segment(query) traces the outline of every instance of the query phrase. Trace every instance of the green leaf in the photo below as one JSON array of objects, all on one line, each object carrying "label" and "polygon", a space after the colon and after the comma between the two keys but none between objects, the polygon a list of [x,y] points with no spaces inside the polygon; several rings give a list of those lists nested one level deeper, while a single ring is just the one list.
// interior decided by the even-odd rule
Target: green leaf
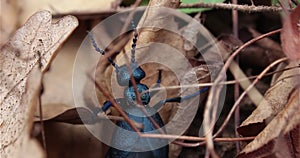
[{"label": "green leaf", "polygon": [[[279,6],[280,5],[279,2],[281,0],[272,0],[272,5],[275,6]],[[293,2],[292,4],[292,8],[295,8],[296,6]],[[300,3],[300,0],[295,0],[299,3]]]},{"label": "green leaf", "polygon": [[277,5],[279,1],[280,0],[272,0],[272,5]]},{"label": "green leaf", "polygon": [[144,0],[141,2],[141,6],[145,6],[148,5],[149,1],[150,0]]},{"label": "green leaf", "polygon": [[[178,9],[185,13],[189,14],[190,13],[202,12],[203,11],[212,10],[209,8],[186,8],[182,9]],[[202,0],[203,3],[222,3],[226,0]],[[197,3],[200,1],[198,0],[181,0],[183,4],[186,4]]]},{"label": "green leaf", "polygon": [[[133,5],[134,4],[136,0],[123,0],[121,4],[121,6],[128,6],[126,7]],[[140,5],[140,6],[144,6],[148,5],[149,1],[150,0],[142,0],[141,4]]]}]

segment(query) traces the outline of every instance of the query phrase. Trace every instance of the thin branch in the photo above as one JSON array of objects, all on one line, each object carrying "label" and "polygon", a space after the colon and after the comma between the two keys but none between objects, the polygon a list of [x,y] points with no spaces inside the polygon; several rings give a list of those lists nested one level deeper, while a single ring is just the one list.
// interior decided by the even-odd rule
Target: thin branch
[{"label": "thin branch", "polygon": [[[162,87],[152,88],[142,93],[141,94],[149,92],[164,90],[169,90],[173,89],[186,88],[203,87],[212,86],[215,84],[213,83],[201,83],[199,84],[181,85],[174,86],[170,86]],[[242,78],[229,81],[223,82],[218,83],[221,85],[226,85],[238,83],[246,80],[255,79],[259,76],[257,75],[253,75],[255,76],[250,76],[246,78]],[[293,67],[285,68],[283,69],[271,72],[265,74],[264,77],[272,75],[276,73],[278,73],[290,70],[297,68],[300,68],[300,66],[295,66]]]},{"label": "thin branch", "polygon": [[[233,34],[236,39],[239,39],[238,28],[238,11],[236,10],[232,10],[232,16],[233,30]],[[235,136],[238,137],[239,137],[238,131],[236,130],[238,127],[240,123],[240,109],[238,106],[235,110],[234,122],[235,132]],[[234,98],[235,102],[237,100],[240,93],[239,87],[240,89],[239,83],[235,83],[234,86]],[[240,151],[240,144],[238,140],[236,143],[236,152],[239,153]],[[236,62],[239,66],[239,57],[236,57]],[[238,4],[237,0],[232,0],[233,4]],[[234,73],[233,71],[232,73]]]},{"label": "thin branch", "polygon": [[[230,64],[233,60],[236,55],[241,52],[244,48],[257,41],[265,37],[272,35],[281,31],[281,29],[279,29],[267,33],[257,37],[247,42],[236,50],[228,59],[224,65],[220,73],[220,74],[224,74],[228,68]],[[219,96],[220,94],[220,89],[223,87],[213,87],[212,89],[220,88],[217,91],[216,89],[214,94],[212,93],[208,94],[211,96],[215,96],[215,98]],[[226,121],[231,113],[230,113],[220,129],[218,131],[214,136],[215,138],[223,129],[221,128],[225,128],[223,126],[226,126],[227,123],[225,124]],[[221,81],[224,76],[221,76],[219,75],[216,80],[215,82],[216,84]],[[206,105],[209,106],[218,106],[216,105],[210,104],[212,105]],[[256,78],[262,77],[264,77],[260,75]],[[266,72],[262,74],[264,75]],[[252,84],[256,82],[254,80],[254,82]],[[249,88],[248,86],[247,90]],[[232,109],[234,109],[233,107]]]},{"label": "thin branch", "polygon": [[[101,113],[97,115],[97,121],[109,120],[120,121],[126,121],[124,118],[124,117],[110,115],[106,115],[103,113]],[[139,123],[133,120],[131,120],[134,125],[139,129],[143,129],[144,127],[145,126],[141,123]]]},{"label": "thin branch", "polygon": [[127,17],[127,18],[121,31],[121,32],[125,32],[127,29],[131,21],[132,20],[138,6],[141,4],[142,0],[136,0],[136,1],[133,5],[133,9],[132,10]]},{"label": "thin branch", "polygon": [[[175,144],[188,147],[195,147],[206,144],[205,143],[206,139],[205,137],[187,136],[182,136],[166,134],[147,134],[141,133],[139,134],[141,137],[150,138],[171,139],[181,140],[194,141],[199,141],[201,142],[193,143],[178,143],[178,140]],[[233,138],[216,138],[217,134],[223,130],[220,128],[218,132],[214,135],[213,141],[216,142],[228,142],[243,141],[247,141],[252,140],[256,137],[251,137]],[[106,116],[105,119],[107,119],[106,117],[110,118],[108,119],[119,120],[125,120],[124,118],[120,117],[110,116]],[[260,79],[267,74],[265,72],[264,73],[263,71],[257,78],[258,81]],[[275,64],[279,62],[277,61],[270,65],[269,67],[271,67]],[[287,70],[295,68],[298,68],[298,66],[296,67],[287,68]],[[134,121],[130,120],[129,122],[134,124]],[[232,114],[229,114],[228,117],[229,119]],[[280,59],[280,61],[285,60],[287,59]],[[279,70],[280,73],[283,70]],[[224,122],[225,125],[228,123]],[[139,128],[136,124],[134,125]],[[89,75],[90,79],[94,80],[90,77]],[[256,77],[256,76],[252,76],[255,77]],[[97,87],[97,82],[96,85]]]},{"label": "thin branch", "polygon": [[284,57],[286,58],[282,58],[277,60],[272,63],[265,69],[264,70],[264,71],[259,74],[259,75],[252,83],[240,96],[236,101],[231,110],[227,116],[221,127],[219,129],[214,135],[214,137],[218,136],[222,131],[228,123],[230,119],[230,118],[234,112],[235,110],[236,109],[243,98],[250,89],[254,87],[254,86],[267,72],[268,71],[273,67],[278,64],[284,61],[288,60],[288,58]]},{"label": "thin branch", "polygon": [[216,116],[216,108],[218,108],[219,99],[221,91],[223,87],[223,86],[218,83],[225,81],[223,80],[226,80],[226,72],[232,62],[238,53],[240,53],[244,48],[257,41],[265,37],[272,35],[281,31],[281,29],[279,29],[267,33],[252,39],[247,42],[243,45],[238,48],[227,60],[219,74],[217,78],[215,79],[214,84],[211,89],[209,93],[204,112],[204,119],[203,121],[204,131],[206,135],[206,143],[207,147],[212,153],[213,149],[213,138],[217,135],[215,134],[214,136],[212,135],[214,128]]},{"label": "thin branch", "polygon": [[114,98],[107,93],[107,89],[106,91],[99,83],[95,81],[95,79],[88,74],[87,73],[88,78],[93,82],[94,82],[97,89],[101,91],[106,98],[111,102],[113,107],[118,111],[125,120],[138,135],[140,135],[140,131],[139,130],[126,114],[119,105],[115,102]]},{"label": "thin branch", "polygon": [[232,4],[224,3],[207,3],[199,2],[201,3],[186,4],[182,4],[181,3],[180,8],[204,8],[221,9],[236,10],[244,12],[278,12],[282,10],[282,8],[281,7],[269,6],[257,6],[251,5],[253,6],[245,5]]},{"label": "thin branch", "polygon": [[[137,108],[139,108],[141,110],[154,126],[161,134],[165,134],[165,133],[158,124],[148,113],[145,107],[143,106],[141,98],[137,88],[137,84],[135,80],[133,75],[130,75],[130,80],[134,89],[134,92],[136,96],[136,103],[138,104],[135,104]],[[130,22],[130,20],[132,20],[134,15],[136,11],[136,8],[141,4],[142,0],[135,0],[137,1],[133,4],[133,8],[134,8],[132,12],[130,12],[129,16],[128,16],[123,28],[124,31],[128,26]],[[123,53],[125,55],[125,59],[127,64],[126,64],[130,74],[133,74],[129,62],[130,64],[129,59],[124,50]],[[149,2],[149,6],[151,6],[150,4]]]},{"label": "thin branch", "polygon": [[[38,98],[39,114],[41,116],[39,116],[41,128],[41,134],[43,146],[44,150],[47,151],[46,140],[45,128],[44,123],[42,120],[43,120],[43,109],[41,96],[43,92],[44,88],[43,82],[44,77],[43,72],[41,76],[41,81],[40,94]],[[38,66],[41,71],[42,71],[42,63],[41,58],[41,54],[38,50]]]},{"label": "thin branch", "polygon": [[[38,99],[39,109],[39,113],[40,117],[39,115],[41,130],[41,134],[43,147],[46,151],[47,149],[46,143],[46,139],[45,130],[44,121],[42,121],[43,119],[43,112],[42,107],[41,94]],[[42,87],[41,90],[42,92]]]},{"label": "thin branch", "polygon": [[[152,134],[141,133],[141,135],[139,136],[146,138],[152,138],[169,139],[184,140],[193,141],[204,141],[207,139],[204,137],[186,136],[171,135],[157,134]],[[247,137],[231,138],[214,138],[214,141],[217,142],[225,142],[242,141],[247,141],[255,139],[254,135],[253,137]]]}]

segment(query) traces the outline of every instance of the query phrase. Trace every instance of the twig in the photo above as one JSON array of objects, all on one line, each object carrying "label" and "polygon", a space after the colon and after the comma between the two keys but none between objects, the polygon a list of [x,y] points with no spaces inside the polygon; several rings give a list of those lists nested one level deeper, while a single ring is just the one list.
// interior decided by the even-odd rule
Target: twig
[{"label": "twig", "polygon": [[[236,55],[243,49],[249,45],[265,37],[272,35],[281,31],[281,29],[278,29],[262,35],[255,38],[247,42],[236,50],[228,59],[226,63],[225,63],[223,68],[222,69],[220,74],[224,74],[228,68],[230,64],[233,60]],[[217,82],[221,81],[222,77],[225,77],[219,75],[216,80],[215,83],[219,83]],[[213,136],[215,137],[223,130],[222,127],[218,130],[218,132]],[[216,95],[218,97],[220,93],[212,94],[210,93],[211,96]],[[226,119],[223,124],[222,126],[226,126],[225,125],[226,121],[228,119]],[[245,93],[247,89],[251,89],[249,88],[251,85],[245,90],[244,94]],[[227,118],[228,118],[231,113],[231,116],[233,112],[230,112],[230,113]],[[260,74],[257,78],[262,77]],[[207,105],[210,106],[218,106],[216,105]],[[254,80],[254,82],[252,84],[256,82]],[[233,107],[232,109],[234,109]]]},{"label": "twig", "polygon": [[[198,84],[184,85],[174,86],[170,86],[154,88],[148,90],[140,94],[142,94],[148,92],[150,92],[162,90],[167,90],[174,89],[185,88],[202,87],[212,86],[215,84],[213,83],[202,83]],[[226,85],[233,84],[247,80],[252,79],[254,79],[258,77],[258,75],[254,75],[256,76],[250,76],[246,78],[242,78],[229,81],[223,82],[218,83],[221,85]],[[270,72],[265,74],[264,77],[271,75],[289,70],[297,68],[300,68],[300,66],[295,66],[293,67],[285,68],[281,70],[273,71],[275,72]]]},{"label": "twig", "polygon": [[[91,80],[95,82],[96,87],[110,100],[108,101],[111,101],[113,105],[123,117],[125,121],[129,123],[129,124],[140,137],[154,138],[169,139],[185,140],[196,141],[204,141],[207,139],[203,137],[185,136],[172,135],[164,134],[148,134],[140,133],[136,127],[123,111],[116,103],[112,97],[96,82],[95,81],[89,74],[88,76]],[[242,138],[214,138],[214,141],[220,142],[237,141],[241,141],[252,140],[256,137],[246,137]],[[199,142],[192,146],[198,146],[203,144],[203,142]]]},{"label": "twig", "polygon": [[[42,94],[44,89],[43,80],[44,76],[42,72],[41,79],[41,83],[40,94],[38,98],[39,110],[39,112],[40,116],[39,116],[41,128],[41,132],[43,147],[45,151],[47,151],[46,140],[45,130],[44,126],[43,117],[43,110],[41,98],[41,94]],[[41,58],[41,54],[38,50],[37,55],[38,53],[38,66],[41,71],[42,69],[42,63]]]},{"label": "twig", "polygon": [[[238,11],[233,9],[232,12],[232,17],[233,29],[232,27],[234,37],[238,39],[239,38],[238,31]],[[237,0],[232,0],[233,4],[233,5],[237,5]]]},{"label": "twig", "polygon": [[[165,133],[154,119],[149,115],[147,111],[143,105],[141,100],[140,95],[137,89],[137,85],[133,75],[131,75],[130,78],[132,85],[134,89],[134,92],[136,96],[136,107],[137,107],[141,110],[154,126],[161,134],[165,134]],[[138,0],[134,3],[133,8],[134,8],[132,12],[131,12],[127,18],[127,20],[124,25],[123,30],[126,26],[126,29],[128,24],[129,26],[130,18],[131,20],[133,16],[136,10],[136,9],[142,1],[143,0]],[[123,53],[125,56],[125,58],[130,75],[131,74],[133,74],[129,62],[130,64],[128,57],[125,53],[125,51],[123,51]],[[156,2],[157,1],[152,1],[150,2],[149,3],[149,7]],[[175,141],[172,143],[179,144],[180,144],[180,142]],[[167,7],[172,7],[170,6],[164,6]],[[143,13],[146,14],[147,14],[147,12]],[[164,1],[167,2],[169,1]],[[161,3],[160,5],[162,5]]]},{"label": "twig", "polygon": [[[237,128],[239,127],[240,123],[240,110],[239,105],[235,110],[234,119],[235,135],[237,137],[239,137],[239,132],[238,134]],[[239,85],[237,82],[234,86],[234,97],[235,103],[238,99],[238,97],[240,93],[239,89]],[[241,149],[240,148],[240,143],[238,140],[236,143],[236,152],[239,153]]]},{"label": "twig", "polygon": [[[137,87],[136,82],[133,75],[131,75],[130,78],[130,80],[133,86],[135,95],[136,95],[136,103],[137,101],[136,107],[138,107],[145,115],[155,127],[161,134],[164,134],[164,132],[157,123],[147,112],[145,108],[142,103],[139,92],[138,91]],[[136,8],[141,4],[142,0],[138,0],[133,4],[133,8],[134,8],[132,12],[130,12],[129,16],[128,16],[123,28],[122,29],[122,30],[126,30],[126,29],[130,23],[136,11]],[[133,74],[132,70],[129,63],[130,63],[128,57],[125,52],[124,50],[123,52],[127,65],[127,67],[129,71],[130,74]]]},{"label": "twig", "polygon": [[204,8],[221,9],[236,10],[244,12],[278,12],[282,10],[282,8],[281,7],[269,6],[257,6],[251,5],[253,6],[245,5],[232,4],[222,3],[207,3],[199,2],[201,3],[186,4],[182,4],[181,3],[180,8]]},{"label": "twig", "polygon": [[[123,117],[110,115],[99,115],[98,113],[97,117],[97,121],[109,120],[120,121],[125,121],[125,119]],[[139,123],[133,120],[131,120],[132,122],[137,128],[142,129],[144,128],[144,125],[141,123]]]},{"label": "twig", "polygon": [[219,129],[214,135],[214,137],[218,136],[222,131],[228,123],[230,119],[230,118],[237,107],[243,98],[250,89],[265,75],[267,71],[268,71],[274,66],[284,61],[288,60],[288,58],[284,57],[286,58],[282,58],[277,60],[272,63],[265,69],[264,70],[264,71],[259,74],[259,75],[253,82],[240,96],[236,101],[231,110],[227,116],[221,127]]},{"label": "twig", "polygon": [[[42,107],[41,96],[39,96],[38,99],[39,108],[39,112],[40,116],[39,116],[41,128],[41,133],[43,146],[44,150],[47,150],[46,141],[45,131],[43,117],[43,112]],[[41,90],[42,92],[42,89]]]},{"label": "twig", "polygon": [[134,15],[136,11],[136,8],[141,4],[142,0],[136,0],[136,1],[133,5],[133,9],[132,10],[127,17],[127,18],[121,31],[121,33],[125,32],[128,27],[130,23],[133,18]]},{"label": "twig", "polygon": [[[255,38],[254,38],[247,42],[243,45],[238,48],[228,59],[224,65],[220,73],[224,75],[226,72],[226,71],[237,54],[246,47],[255,42],[261,39],[266,37],[280,32],[281,30],[282,29],[278,29],[273,31],[272,31],[265,34],[263,34]],[[214,85],[219,85],[224,77],[224,76],[219,75],[216,79],[214,83]]]},{"label": "twig", "polygon": [[88,74],[87,73],[88,78],[95,83],[96,86],[98,90],[100,90],[107,99],[111,102],[113,107],[119,112],[124,119],[131,127],[138,135],[140,135],[140,131],[138,129],[135,125],[126,114],[119,106],[115,101],[107,92],[102,86],[98,84],[99,83],[95,81],[95,79]]},{"label": "twig", "polygon": [[[152,138],[169,139],[185,140],[192,141],[204,141],[207,139],[204,137],[186,136],[171,135],[155,134],[149,134],[143,133],[139,136],[147,138]],[[231,138],[214,138],[214,141],[219,142],[224,142],[241,141],[246,141],[255,139],[254,135],[253,137]]]},{"label": "twig", "polygon": [[[232,10],[232,15],[233,29],[233,34],[236,39],[239,39],[238,28],[238,11],[236,10]],[[236,137],[239,137],[238,131],[236,130],[240,123],[240,109],[238,106],[235,110],[234,120],[235,134]],[[234,86],[234,98],[235,102],[237,100],[239,95],[240,95],[239,84],[240,83],[235,83]],[[240,151],[240,144],[238,140],[235,145],[236,145],[236,152],[239,153]],[[234,5],[238,4],[237,0],[232,0],[232,1]],[[236,62],[238,66],[239,64],[239,57],[236,57]],[[251,2],[253,3],[252,0]],[[232,67],[231,65],[230,67]],[[232,73],[234,73],[233,71]]]},{"label": "twig", "polygon": [[218,108],[219,99],[221,91],[223,86],[219,84],[221,82],[225,80],[226,72],[232,61],[233,61],[237,54],[241,52],[244,48],[257,41],[265,37],[272,35],[281,31],[281,29],[277,29],[279,30],[272,31],[270,32],[257,37],[247,42],[236,50],[227,60],[219,74],[214,83],[214,85],[211,89],[205,106],[204,115],[203,125],[204,127],[204,131],[206,135],[207,140],[206,141],[207,146],[212,153],[213,149],[213,138],[212,133],[214,128],[215,122],[216,110],[214,109]]}]

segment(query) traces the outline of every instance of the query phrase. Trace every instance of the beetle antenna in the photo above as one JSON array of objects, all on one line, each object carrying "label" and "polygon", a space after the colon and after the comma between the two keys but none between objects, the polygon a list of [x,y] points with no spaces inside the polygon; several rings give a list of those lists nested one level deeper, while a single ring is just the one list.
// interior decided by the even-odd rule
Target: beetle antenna
[{"label": "beetle antenna", "polygon": [[132,22],[131,20],[132,28],[133,26],[134,36],[132,42],[133,42],[131,52],[131,62],[134,63],[135,63],[135,54],[136,44],[138,36],[138,33],[136,27],[133,20]]},{"label": "beetle antenna", "polygon": [[[105,51],[101,49],[98,47],[93,35],[90,31],[87,31],[89,37],[91,42],[92,42],[92,44],[95,50],[101,54],[101,55],[105,55]],[[113,60],[110,56],[108,59],[108,60],[111,64],[111,65],[115,67],[116,70],[117,68],[117,71],[119,67],[118,66]]]}]

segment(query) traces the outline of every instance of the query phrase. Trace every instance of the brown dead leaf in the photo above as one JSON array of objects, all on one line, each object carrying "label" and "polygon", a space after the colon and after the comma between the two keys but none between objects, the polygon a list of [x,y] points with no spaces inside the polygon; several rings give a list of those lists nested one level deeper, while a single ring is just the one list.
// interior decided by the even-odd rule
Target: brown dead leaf
[{"label": "brown dead leaf", "polygon": [[[95,123],[97,120],[96,116],[94,114],[90,109],[83,107],[78,107],[70,106],[62,104],[50,104],[43,107],[43,121],[63,122],[65,123],[76,124],[80,124],[87,123],[85,124],[91,123]],[[38,122],[40,121],[39,114],[37,117],[36,115],[34,121]]]},{"label": "brown dead leaf", "polygon": [[[240,134],[244,136],[254,136],[258,134],[274,117],[279,112],[284,108],[288,100],[288,98],[291,92],[299,83],[299,79],[300,69],[296,67],[296,69],[289,70],[282,73],[282,74],[266,93],[265,92],[264,98],[260,104],[246,120],[242,123],[238,129],[237,129]],[[298,65],[298,62],[292,62],[286,66],[286,68],[296,66]]]},{"label": "brown dead leaf", "polygon": [[300,5],[298,5],[292,12],[292,13],[285,18],[281,34],[281,38],[282,46],[283,50],[287,57],[288,57],[292,60],[296,60],[300,59],[300,53],[299,49],[300,43]]},{"label": "brown dead leaf", "polygon": [[279,138],[274,139],[274,144],[273,151],[272,151],[274,156],[279,158],[286,157],[290,158],[293,157],[290,150],[292,146],[290,146],[291,141],[289,137],[289,134],[286,135],[288,136],[284,136],[281,134],[277,137]]},{"label": "brown dead leaf", "polygon": [[[75,107],[74,106],[74,100],[72,92],[72,80],[73,66],[78,48],[77,46],[80,46],[81,38],[76,36],[76,37],[72,36],[64,45],[55,58],[52,63],[50,71],[46,72],[43,78],[43,86],[44,90],[41,98],[43,107],[47,108],[48,104],[62,104]],[[50,111],[44,111],[47,112],[51,112],[51,108],[51,107],[47,109],[50,110]],[[73,39],[77,38],[77,40]]]},{"label": "brown dead leaf", "polygon": [[0,115],[0,122],[2,123],[0,128],[1,138],[1,142],[0,146],[1,150],[1,154],[5,155],[16,151],[11,150],[10,146],[19,140],[20,135],[26,124],[24,121],[27,117],[31,118],[22,112],[29,110],[25,105],[31,97],[24,95],[27,94],[26,82],[29,75],[35,66],[40,65],[42,71],[45,71],[54,57],[56,50],[78,25],[76,18],[68,16],[58,21],[57,23],[51,24],[51,14],[46,11],[40,11],[32,16],[16,33],[6,44],[1,47],[0,59],[1,63],[0,78],[1,76],[0,85],[0,104],[1,108]]},{"label": "brown dead leaf", "polygon": [[17,4],[17,0],[3,1],[0,1],[1,10],[0,19],[1,24],[0,27],[0,45],[4,44],[9,38],[12,33],[17,29],[18,16],[19,10],[20,12],[19,7]]},{"label": "brown dead leaf", "polygon": [[[289,155],[296,158],[300,156],[299,148],[299,138],[300,116],[300,87],[299,85],[291,92],[285,107],[265,128],[252,142],[248,144],[238,156],[238,158],[242,158],[247,157],[247,158],[268,157],[276,157],[285,154],[285,157]],[[281,145],[285,145],[288,147],[278,149]],[[292,139],[297,137],[298,139]],[[277,144],[282,143],[284,144]]]},{"label": "brown dead leaf", "polygon": [[[220,36],[218,41],[217,44],[224,61],[228,58],[230,54],[229,52],[231,52],[237,47],[242,45],[242,41],[241,41],[233,36],[224,34],[225,35]],[[233,75],[236,80],[238,80],[242,78],[247,78],[246,74],[244,73],[238,64],[234,61],[232,61],[230,66],[229,69]],[[253,103],[257,106],[258,106],[263,97],[259,91],[254,87],[255,88],[253,88],[247,92],[247,94]],[[250,80],[246,80],[242,81],[239,81],[240,86],[245,90],[251,84]]]},{"label": "brown dead leaf", "polygon": [[10,93],[10,96],[5,101],[3,105],[1,105],[0,118],[3,119],[2,125],[0,127],[1,136],[0,153],[0,157],[4,158],[11,157],[11,158],[18,157],[38,157],[36,158],[44,157],[44,154],[38,143],[33,139],[30,138],[30,132],[32,127],[33,121],[33,114],[37,105],[38,98],[40,91],[41,77],[41,73],[39,69],[35,67],[24,80],[17,85]]},{"label": "brown dead leaf", "polygon": [[[273,59],[270,61],[274,61],[280,58],[282,58],[282,55],[280,54],[278,54],[278,52],[282,52],[282,48],[280,46],[280,44],[279,44],[270,38],[264,38],[260,40],[255,43],[261,47],[274,50],[277,53],[273,54],[272,55],[274,56],[268,55],[266,56],[269,56]],[[263,35],[254,29],[249,27],[248,26],[248,31],[252,34],[253,38]]]},{"label": "brown dead leaf", "polygon": [[[244,136],[251,136],[258,135],[252,142],[248,144],[238,156],[238,158],[267,157],[300,157],[299,146],[300,107],[299,78],[300,70],[297,68],[282,73],[277,79],[270,89],[266,93],[264,99],[258,107],[242,124],[238,129],[238,132]],[[298,48],[300,44],[300,31],[299,27],[300,17],[300,7],[298,6],[285,21],[281,35],[282,46],[285,54],[292,60],[300,59]],[[286,67],[298,66],[299,62],[295,61],[289,63]]]},{"label": "brown dead leaf", "polygon": [[52,158],[85,158],[83,157],[90,158],[104,158],[106,152],[102,151],[105,145],[98,139],[87,129],[85,125],[73,125],[64,123],[50,122],[45,122],[45,128],[47,151],[47,157]]},{"label": "brown dead leaf", "polygon": [[[259,67],[264,68],[276,60],[277,60],[284,57],[286,55],[284,55],[282,50],[280,44],[274,41],[270,38],[264,38],[260,40],[255,42],[255,45],[251,46],[248,47],[244,49],[243,53],[240,54],[240,62],[244,65],[249,65],[252,67]],[[248,30],[251,34],[253,38],[257,37],[261,35],[261,33],[260,33],[254,29],[250,28],[248,28]]]},{"label": "brown dead leaf", "polygon": [[32,16],[16,33],[10,40],[7,44],[2,47],[0,56],[2,71],[0,71],[0,75],[2,79],[0,84],[1,86],[0,106],[6,98],[9,92],[21,81],[25,78],[35,65],[37,65],[39,60],[41,61],[41,66],[43,73],[49,65],[51,60],[54,58],[56,49],[58,48],[76,27],[78,23],[75,17],[68,16],[58,21],[57,23],[51,24],[51,14],[46,11],[41,11]]},{"label": "brown dead leaf", "polygon": [[22,10],[22,14],[20,16],[20,21],[21,23],[25,22],[26,19],[35,12],[41,10],[47,10],[51,11],[54,15],[58,14],[60,15],[64,15],[73,13],[78,14],[82,13],[82,14],[99,12],[103,11],[107,11],[111,9],[112,5],[112,3],[116,0],[91,0],[87,2],[86,1],[78,0],[67,1],[57,0],[44,0],[40,1],[32,0],[18,0],[20,6]]}]

